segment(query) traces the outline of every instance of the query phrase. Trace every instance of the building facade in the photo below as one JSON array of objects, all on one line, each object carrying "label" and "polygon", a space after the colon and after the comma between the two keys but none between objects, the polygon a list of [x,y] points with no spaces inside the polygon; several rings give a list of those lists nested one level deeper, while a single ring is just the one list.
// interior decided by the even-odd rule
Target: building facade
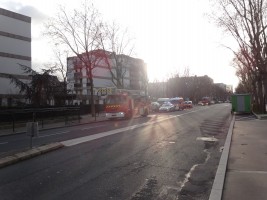
[{"label": "building facade", "polygon": [[226,91],[230,93],[233,93],[233,85],[226,85]]},{"label": "building facade", "polygon": [[216,85],[225,91],[226,91],[226,89],[227,85],[223,83],[215,83],[215,85]]},{"label": "building facade", "polygon": [[[145,92],[147,91],[147,69],[146,65],[143,60],[131,57],[124,55],[116,55],[116,59],[120,59],[120,67],[116,64],[114,56],[108,52],[101,50],[97,50],[90,53],[90,57],[91,61],[94,66],[92,72],[93,84],[94,90],[95,100],[99,99],[99,96],[104,96],[107,94],[112,94],[117,88],[122,89],[135,90],[139,90]],[[89,104],[90,88],[91,85],[88,73],[88,71],[84,65],[84,61],[82,62],[78,57],[74,56],[75,57],[67,57],[67,87],[70,92],[69,93],[76,96],[73,103],[78,104]]]},{"label": "building facade", "polygon": [[15,76],[23,81],[27,81],[28,77],[24,75],[20,65],[31,66],[31,19],[30,17],[13,12],[0,8],[0,72],[0,106],[10,106],[14,105],[18,102],[24,101],[23,97],[19,93],[19,89],[15,87],[15,85],[11,84],[8,76],[11,75]]}]

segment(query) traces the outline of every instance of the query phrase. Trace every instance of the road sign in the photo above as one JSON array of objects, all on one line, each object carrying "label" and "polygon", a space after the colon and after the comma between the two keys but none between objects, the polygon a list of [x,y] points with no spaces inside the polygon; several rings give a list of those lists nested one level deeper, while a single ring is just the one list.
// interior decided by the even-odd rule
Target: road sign
[{"label": "road sign", "polygon": [[37,137],[39,136],[38,123],[39,122],[28,122],[27,125],[27,134],[32,137]]}]

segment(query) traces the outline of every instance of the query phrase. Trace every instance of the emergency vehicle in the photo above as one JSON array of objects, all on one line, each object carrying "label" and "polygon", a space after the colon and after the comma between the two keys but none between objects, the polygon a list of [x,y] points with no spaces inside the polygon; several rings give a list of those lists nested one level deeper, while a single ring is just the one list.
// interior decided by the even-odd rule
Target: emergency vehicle
[{"label": "emergency vehicle", "polygon": [[173,97],[175,98],[171,98],[170,101],[174,106],[175,104],[175,110],[182,110],[186,108],[186,106],[183,98],[181,97]]},{"label": "emergency vehicle", "polygon": [[150,101],[148,97],[149,96],[143,95],[140,91],[132,90],[116,90],[114,94],[111,94],[107,95],[105,102],[105,108],[106,118],[110,119],[123,118],[129,119],[135,116],[147,116],[150,112]]}]

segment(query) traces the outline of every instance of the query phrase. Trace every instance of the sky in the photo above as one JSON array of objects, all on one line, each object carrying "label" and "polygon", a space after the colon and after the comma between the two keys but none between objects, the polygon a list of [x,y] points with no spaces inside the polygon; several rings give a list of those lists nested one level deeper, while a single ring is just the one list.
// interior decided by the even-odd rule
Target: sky
[{"label": "sky", "polygon": [[[128,30],[134,38],[135,43],[134,56],[143,60],[147,64],[149,81],[152,82],[156,80],[160,81],[165,80],[175,74],[183,75],[185,67],[190,70],[190,75],[195,75],[200,76],[207,75],[213,79],[215,83],[223,83],[236,87],[238,83],[238,79],[235,74],[235,70],[231,65],[234,54],[224,46],[230,46],[234,49],[235,41],[209,20],[208,13],[211,13],[211,6],[208,0],[141,0],[96,0],[94,3],[95,7],[99,10],[105,20],[110,21],[115,21]],[[32,17],[32,67],[37,67],[49,62],[54,59],[52,48],[48,41],[42,34],[44,30],[44,24],[47,19],[54,16],[58,10],[58,5],[64,5],[69,8],[79,7],[80,0],[71,1],[66,0],[0,0],[0,7],[6,9]]]}]

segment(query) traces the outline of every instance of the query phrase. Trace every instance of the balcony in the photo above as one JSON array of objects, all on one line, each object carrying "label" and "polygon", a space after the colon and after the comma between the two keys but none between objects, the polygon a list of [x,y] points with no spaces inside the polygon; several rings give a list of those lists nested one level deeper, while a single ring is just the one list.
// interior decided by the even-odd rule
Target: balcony
[{"label": "balcony", "polygon": [[82,77],[82,72],[78,72],[74,73],[74,79],[81,79]]},{"label": "balcony", "polygon": [[82,84],[80,83],[74,83],[74,87],[75,89],[82,88]]}]

